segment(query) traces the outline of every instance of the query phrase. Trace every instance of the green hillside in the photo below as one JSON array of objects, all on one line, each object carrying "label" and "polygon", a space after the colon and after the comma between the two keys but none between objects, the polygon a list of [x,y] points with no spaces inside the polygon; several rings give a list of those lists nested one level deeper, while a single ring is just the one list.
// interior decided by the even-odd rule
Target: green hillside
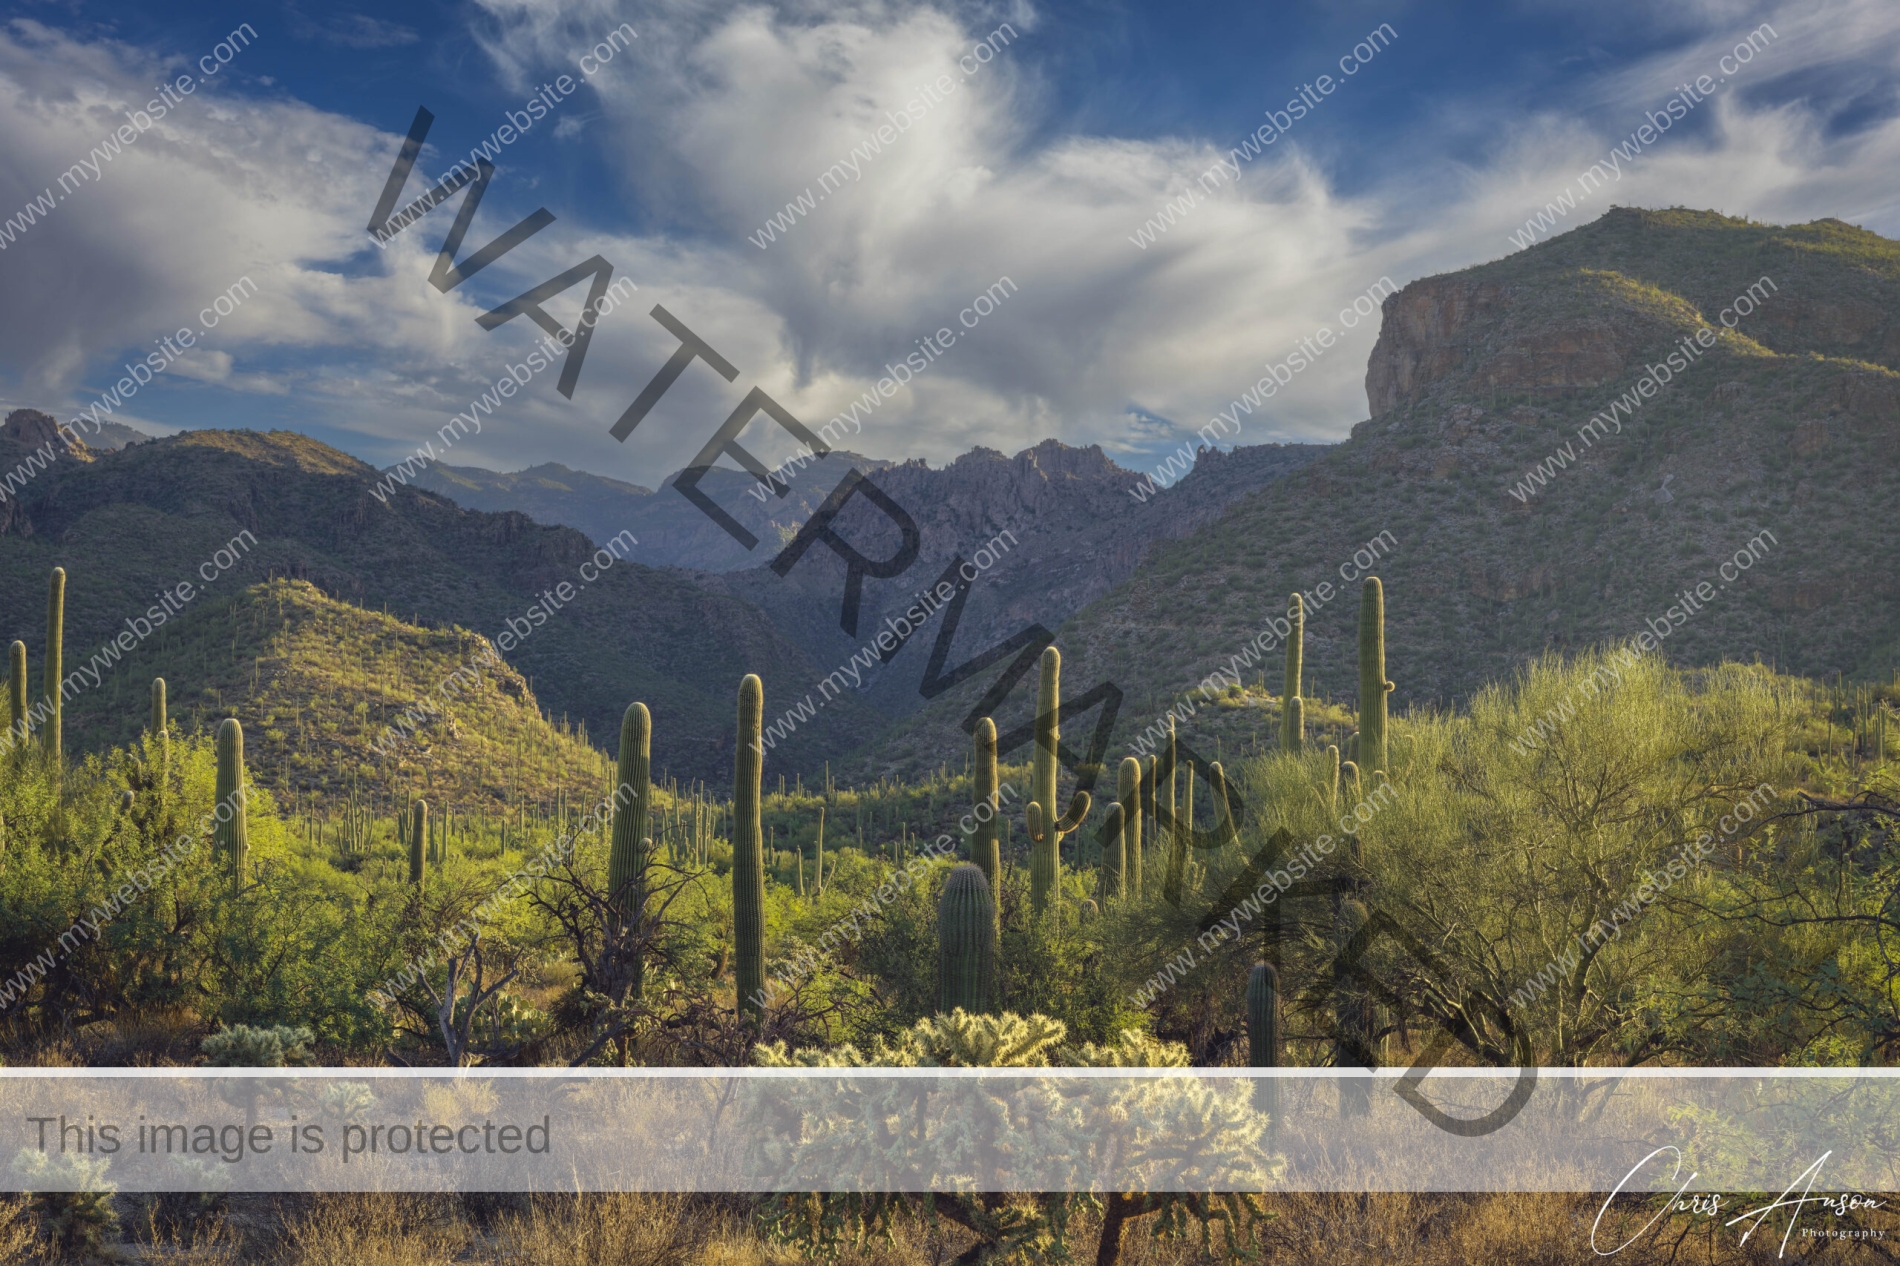
[{"label": "green hillside", "polygon": [[[1384,580],[1395,706],[1450,705],[1543,652],[1630,639],[1701,582],[1716,594],[1662,643],[1672,661],[1693,664],[1758,657],[1800,675],[1888,678],[1900,643],[1900,580],[1892,567],[1900,487],[1900,245],[1835,221],[1775,228],[1705,213],[1622,211],[1500,262],[1416,282],[1388,300],[1368,375],[1368,394],[1385,407],[1320,460],[1240,501],[1218,522],[1154,547],[1134,576],[1058,630],[1070,694],[1107,679],[1126,692],[1117,751],[1217,669],[1236,667],[1247,688],[1216,704],[1201,700],[1185,732],[1240,745],[1272,741],[1281,686],[1278,648],[1250,665],[1243,647],[1284,610],[1289,592],[1334,591],[1308,618],[1305,694],[1352,703],[1359,576],[1340,572],[1368,542],[1384,539],[1372,570]],[[869,773],[912,768],[960,737],[957,725],[995,675],[987,673],[934,702],[861,762]],[[1714,346],[1587,447],[1576,438],[1586,421],[1635,388],[1647,368],[1706,325],[1719,333]],[[1568,442],[1575,456],[1521,500],[1512,489]],[[1718,317],[1753,285],[1766,297],[1729,332]],[[1025,720],[1034,698],[1019,687],[998,725]]]},{"label": "green hillside", "polygon": [[[344,604],[445,633],[458,627],[498,641],[511,668],[527,679],[544,709],[611,745],[628,701],[647,701],[676,775],[711,778],[730,768],[734,691],[748,670],[782,682],[819,676],[803,654],[742,599],[703,592],[669,572],[600,552],[575,529],[537,525],[522,515],[469,512],[431,493],[398,487],[379,501],[374,469],[316,441],[291,433],[198,431],[54,466],[35,478],[11,510],[0,555],[0,581],[11,594],[43,594],[53,565],[68,570],[66,672],[72,673],[183,583],[194,593],[165,628],[190,641],[196,624],[216,620],[227,593],[278,577],[298,580]],[[10,604],[0,622],[0,639],[22,638],[38,671],[45,640],[43,606],[37,601]],[[149,640],[131,648],[87,691],[146,685],[161,656]],[[770,769],[815,766],[834,753],[823,734],[795,734],[771,752]],[[253,660],[234,642],[224,664],[199,663],[186,677],[215,686],[248,678]],[[426,680],[429,668],[405,665],[402,681]]]}]

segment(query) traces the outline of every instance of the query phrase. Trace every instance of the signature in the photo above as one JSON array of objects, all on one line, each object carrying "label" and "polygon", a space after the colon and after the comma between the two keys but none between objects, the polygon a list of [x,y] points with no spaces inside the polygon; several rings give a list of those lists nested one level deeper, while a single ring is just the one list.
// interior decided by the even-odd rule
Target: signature
[{"label": "signature", "polygon": [[[1855,1209],[1881,1207],[1886,1203],[1857,1192],[1834,1195],[1813,1195],[1812,1190],[1824,1163],[1832,1153],[1831,1149],[1810,1165],[1773,1202],[1740,1213],[1724,1222],[1725,1227],[1754,1219],[1738,1241],[1744,1244],[1776,1210],[1791,1209],[1778,1257],[1783,1256],[1803,1208],[1815,1204],[1839,1217]],[[1615,1248],[1605,1250],[1597,1246],[1597,1233],[1603,1218],[1623,1189],[1646,1165],[1665,1152],[1675,1153],[1675,1166],[1671,1182],[1679,1175],[1684,1159],[1679,1147],[1663,1146],[1649,1153],[1625,1175],[1600,1209],[1591,1231],[1590,1244],[1597,1256],[1613,1256],[1648,1231],[1660,1219],[1674,1212],[1717,1217],[1726,1201],[1719,1193],[1701,1193],[1684,1197],[1699,1171],[1692,1171],[1668,1202],[1643,1227]],[[1798,1186],[1802,1194],[1790,1198]]]}]

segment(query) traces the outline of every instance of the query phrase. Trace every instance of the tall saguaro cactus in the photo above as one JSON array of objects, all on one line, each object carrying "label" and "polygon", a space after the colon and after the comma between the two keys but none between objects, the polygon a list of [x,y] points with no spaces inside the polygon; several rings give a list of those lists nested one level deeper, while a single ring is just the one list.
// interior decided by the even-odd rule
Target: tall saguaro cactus
[{"label": "tall saguaro cactus", "polygon": [[[1247,986],[1246,1005],[1247,1031],[1249,1043],[1249,1066],[1256,1068],[1277,1068],[1282,1066],[1281,1001],[1278,973],[1270,963],[1260,961],[1252,968]],[[1255,1104],[1258,1109],[1268,1113],[1274,1125],[1278,1124],[1279,1100],[1277,1080],[1255,1082]]]},{"label": "tall saguaro cactus", "polygon": [[425,842],[428,825],[428,810],[426,801],[419,800],[413,805],[409,844],[409,882],[419,887],[423,884],[426,870]]},{"label": "tall saguaro cactus", "polygon": [[1283,706],[1282,731],[1282,746],[1284,750],[1297,755],[1303,750],[1304,718],[1304,700],[1300,697],[1294,696],[1286,699]]},{"label": "tall saguaro cactus", "polygon": [[62,755],[62,734],[63,708],[61,696],[61,681],[63,673],[63,618],[66,574],[63,568],[54,567],[49,582],[47,617],[47,646],[43,672],[43,693],[46,712],[42,734],[44,747],[53,767],[58,770]]},{"label": "tall saguaro cactus", "polygon": [[[1165,795],[1157,785],[1157,826],[1159,831],[1164,816],[1168,842],[1168,858],[1162,896],[1172,905],[1179,906],[1186,862],[1187,844],[1186,830],[1177,813],[1175,796],[1177,747],[1174,718],[1170,715],[1165,762],[1167,775]],[[1161,775],[1158,768],[1155,776],[1158,784]]]},{"label": "tall saguaro cactus", "polygon": [[[609,859],[609,887],[615,919],[623,930],[639,931],[646,905],[645,868],[651,841],[648,835],[650,770],[651,718],[645,703],[633,702],[625,710],[620,731]],[[643,960],[636,948],[629,963],[631,997],[640,998],[643,988]]]},{"label": "tall saguaro cactus", "polygon": [[[1352,943],[1370,919],[1365,904],[1350,898],[1340,902],[1335,922],[1334,945],[1335,958],[1333,995],[1335,1031],[1335,1065],[1342,1068],[1348,1065],[1377,1067],[1377,1057],[1372,1047],[1374,1018],[1372,1000],[1351,973],[1351,965],[1347,960]],[[1342,1117],[1365,1115],[1370,1109],[1369,1088],[1363,1080],[1347,1079],[1340,1082],[1340,1113]]]},{"label": "tall saguaro cactus", "polygon": [[[826,811],[822,804],[819,808],[816,834],[812,894],[813,898],[822,895],[825,870],[824,859],[824,839]],[[828,765],[827,766],[827,795],[830,787]]]},{"label": "tall saguaro cactus", "polygon": [[1298,752],[1303,736],[1302,711],[1295,711],[1294,706],[1302,697],[1303,643],[1305,614],[1302,595],[1296,592],[1290,596],[1288,617],[1291,628],[1286,643],[1285,666],[1283,682],[1281,745],[1285,750]]},{"label": "tall saguaro cactus", "polygon": [[1041,654],[1032,779],[1032,799],[1026,809],[1026,822],[1031,841],[1031,891],[1033,908],[1039,913],[1045,909],[1058,878],[1061,835],[1073,830],[1086,816],[1091,802],[1087,791],[1075,791],[1067,813],[1056,818],[1060,692],[1060,653],[1050,645]]},{"label": "tall saguaro cactus", "polygon": [[739,687],[732,841],[732,902],[735,936],[734,974],[740,1012],[762,1021],[764,1014],[764,970],[763,929],[764,881],[761,813],[763,689],[757,674],[747,674]]},{"label": "tall saguaro cactus", "polygon": [[152,681],[149,730],[153,737],[162,740],[166,739],[168,726],[167,707],[167,687],[164,679],[160,676]]},{"label": "tall saguaro cactus", "polygon": [[11,739],[8,750],[16,750],[25,742],[28,726],[28,671],[27,648],[23,641],[16,640],[11,644],[9,653],[10,675],[9,682]]},{"label": "tall saguaro cactus", "polygon": [[1377,577],[1369,577],[1364,581],[1359,618],[1359,730],[1355,758],[1361,769],[1370,775],[1387,769],[1387,696],[1395,687],[1386,677],[1386,670],[1382,584]]},{"label": "tall saguaro cactus", "polygon": [[1125,869],[1126,849],[1123,807],[1117,802],[1108,807],[1102,847],[1102,878],[1101,887],[1104,900],[1122,898],[1125,894]]},{"label": "tall saguaro cactus", "polygon": [[946,1014],[959,1008],[976,1015],[987,1011],[995,957],[996,913],[989,883],[978,865],[962,862],[951,870],[939,901],[939,1011]]},{"label": "tall saguaro cactus", "polygon": [[992,892],[1000,881],[1001,864],[998,821],[1000,810],[996,727],[992,718],[984,717],[978,720],[974,733],[973,775],[976,827],[971,843],[971,860],[982,872]]},{"label": "tall saguaro cactus", "polygon": [[1123,809],[1122,827],[1124,844],[1124,881],[1127,895],[1140,897],[1143,880],[1142,831],[1144,799],[1142,765],[1140,759],[1132,756],[1123,759],[1119,767],[1118,782],[1119,803]]},{"label": "tall saguaro cactus", "polygon": [[248,840],[242,727],[236,718],[227,718],[220,724],[216,737],[215,815],[216,819],[215,843],[230,869],[234,893],[242,891],[248,860]]}]

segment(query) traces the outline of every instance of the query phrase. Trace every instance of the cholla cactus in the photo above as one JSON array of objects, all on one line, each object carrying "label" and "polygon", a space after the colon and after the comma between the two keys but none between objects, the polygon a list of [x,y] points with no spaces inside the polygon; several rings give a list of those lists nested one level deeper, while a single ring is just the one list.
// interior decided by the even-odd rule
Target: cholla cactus
[{"label": "cholla cactus", "polygon": [[314,1042],[314,1035],[308,1027],[282,1025],[263,1027],[238,1025],[224,1027],[202,1040],[201,1051],[209,1067],[264,1067],[307,1066],[316,1062],[308,1047]]}]

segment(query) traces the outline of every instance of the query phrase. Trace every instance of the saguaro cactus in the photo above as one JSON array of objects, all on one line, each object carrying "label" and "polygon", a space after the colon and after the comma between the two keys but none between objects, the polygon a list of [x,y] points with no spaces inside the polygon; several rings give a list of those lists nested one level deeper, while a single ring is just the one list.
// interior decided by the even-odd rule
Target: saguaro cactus
[{"label": "saguaro cactus", "polygon": [[1102,894],[1105,900],[1123,897],[1126,852],[1123,807],[1118,803],[1113,803],[1108,808],[1102,847]]},{"label": "saguaro cactus", "polygon": [[1060,653],[1050,645],[1041,654],[1032,779],[1033,798],[1026,809],[1026,822],[1031,841],[1031,891],[1033,908],[1039,913],[1045,910],[1058,878],[1061,835],[1073,830],[1086,817],[1090,804],[1089,794],[1079,790],[1073,795],[1068,812],[1057,819],[1055,812],[1057,790],[1060,692]]},{"label": "saguaro cactus", "polygon": [[[1249,976],[1246,999],[1247,1030],[1249,1043],[1249,1066],[1256,1068],[1277,1068],[1282,1066],[1280,985],[1277,970],[1270,964],[1261,960],[1254,965]],[[1255,1104],[1278,1124],[1279,1101],[1277,1080],[1255,1082]]]},{"label": "saguaro cactus", "polygon": [[1232,793],[1226,778],[1221,762],[1215,761],[1209,766],[1209,781],[1214,803],[1211,812],[1215,819],[1214,828],[1218,832],[1219,846],[1223,848],[1230,844],[1238,844],[1238,833],[1234,818]]},{"label": "saguaro cactus", "polygon": [[[824,853],[823,849],[826,811],[822,804],[819,809],[816,835],[812,892],[813,897],[822,895],[824,874]],[[827,786],[829,795],[829,774],[827,765]]]},{"label": "saguaro cactus", "polygon": [[242,727],[236,718],[227,718],[220,724],[216,737],[215,815],[217,822],[214,840],[230,869],[234,893],[242,890],[248,859],[248,840]]},{"label": "saguaro cactus", "polygon": [[1328,772],[1327,785],[1327,801],[1329,812],[1337,812],[1341,772],[1341,760],[1339,748],[1335,745],[1328,745],[1326,752],[1327,759],[1326,766]]},{"label": "saguaro cactus", "polygon": [[43,673],[43,694],[46,711],[42,734],[44,748],[54,768],[58,769],[62,754],[62,733],[63,708],[61,696],[61,681],[63,673],[63,617],[66,574],[63,568],[54,567],[50,576],[47,615],[47,647]]},{"label": "saguaro cactus", "polygon": [[1124,844],[1124,880],[1126,893],[1131,896],[1140,897],[1143,879],[1142,834],[1143,808],[1142,763],[1137,757],[1125,757],[1119,766],[1118,785],[1119,804],[1123,807],[1122,829]]},{"label": "saguaro cactus", "polygon": [[[1186,831],[1176,812],[1175,794],[1177,747],[1174,718],[1170,715],[1165,760],[1167,775],[1165,794],[1157,785],[1157,830],[1164,826],[1169,840],[1167,868],[1162,896],[1171,904],[1179,906],[1186,862],[1187,842]],[[1155,774],[1158,784],[1160,769]]]},{"label": "saguaro cactus", "polygon": [[946,1014],[958,1008],[974,1014],[987,1012],[995,957],[996,913],[989,883],[978,865],[962,862],[951,870],[939,901],[939,1011]]},{"label": "saguaro cactus", "polygon": [[425,843],[428,824],[428,810],[426,801],[419,800],[413,805],[409,844],[409,883],[420,887],[424,881],[426,869]]},{"label": "saguaro cactus", "polygon": [[982,872],[992,891],[1000,880],[1001,862],[998,836],[1000,811],[996,726],[992,718],[984,717],[978,721],[974,731],[973,782],[976,827],[971,841],[971,860]]},{"label": "saguaro cactus", "polygon": [[28,672],[27,649],[23,641],[15,640],[11,645],[9,654],[10,670],[10,721],[11,733],[10,750],[15,750],[25,741],[28,727]]},{"label": "saguaro cactus", "polygon": [[1369,775],[1387,769],[1387,696],[1395,687],[1386,677],[1382,584],[1377,577],[1369,577],[1364,581],[1359,620],[1359,727],[1355,760]]},{"label": "saguaro cactus", "polygon": [[[1371,999],[1351,974],[1350,945],[1370,919],[1366,907],[1356,899],[1348,898],[1340,903],[1335,923],[1334,944],[1335,960],[1334,973],[1335,1067],[1358,1066],[1377,1067],[1377,1057],[1372,1048],[1373,1011]],[[1342,1116],[1365,1115],[1369,1110],[1369,1088],[1364,1081],[1348,1079],[1340,1082],[1340,1111]]]},{"label": "saguaro cactus", "polygon": [[1303,737],[1302,712],[1294,710],[1294,705],[1302,699],[1304,608],[1302,596],[1296,592],[1290,596],[1288,617],[1291,628],[1286,644],[1282,713],[1281,744],[1284,749],[1298,752]]},{"label": "saguaro cactus", "polygon": [[[645,704],[635,701],[625,709],[620,731],[615,784],[612,800],[614,807],[609,855],[609,885],[614,914],[623,931],[638,931],[646,907],[645,870],[651,843],[648,833],[650,770],[651,716]],[[637,950],[630,959],[631,997],[639,998],[643,988],[643,961]]]},{"label": "saguaro cactus", "polygon": [[167,736],[167,704],[166,697],[167,687],[164,679],[160,677],[153,680],[151,688],[151,700],[149,730],[153,737],[163,741]]},{"label": "saguaro cactus", "polygon": [[761,734],[763,707],[762,681],[756,674],[747,674],[739,687],[733,811],[734,823],[731,872],[735,944],[734,973],[740,1012],[762,1021],[765,998],[763,935],[764,874],[761,805],[763,750]]},{"label": "saguaro cactus", "polygon": [[1284,749],[1294,754],[1299,754],[1303,749],[1304,715],[1304,700],[1296,696],[1286,699],[1283,709],[1282,745]]}]

